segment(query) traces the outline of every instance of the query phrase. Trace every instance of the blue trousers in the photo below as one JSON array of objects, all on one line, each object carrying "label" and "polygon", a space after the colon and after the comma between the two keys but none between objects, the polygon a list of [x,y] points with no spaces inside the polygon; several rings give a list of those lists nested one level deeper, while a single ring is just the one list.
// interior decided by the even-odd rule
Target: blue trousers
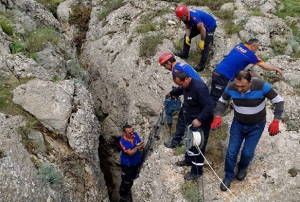
[{"label": "blue trousers", "polygon": [[244,145],[241,151],[241,155],[240,160],[238,164],[239,169],[246,169],[250,163],[254,155],[255,149],[259,141],[265,126],[266,121],[258,124],[252,125],[246,125],[241,123],[234,119],[233,119],[230,130],[230,136],[229,143],[226,155],[224,172],[225,170],[225,178],[231,181],[234,177],[234,171],[237,161],[237,157],[239,153],[242,144],[244,141]]}]

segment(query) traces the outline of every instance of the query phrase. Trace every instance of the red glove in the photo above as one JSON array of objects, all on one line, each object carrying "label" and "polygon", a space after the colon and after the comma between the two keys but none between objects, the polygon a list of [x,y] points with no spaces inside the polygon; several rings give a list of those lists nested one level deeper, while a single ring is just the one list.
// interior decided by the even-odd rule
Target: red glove
[{"label": "red glove", "polygon": [[213,121],[211,125],[211,130],[215,130],[220,127],[222,126],[222,121],[220,116],[216,116]]},{"label": "red glove", "polygon": [[279,132],[279,120],[273,120],[271,124],[269,126],[268,131],[270,136],[274,136],[278,134]]}]

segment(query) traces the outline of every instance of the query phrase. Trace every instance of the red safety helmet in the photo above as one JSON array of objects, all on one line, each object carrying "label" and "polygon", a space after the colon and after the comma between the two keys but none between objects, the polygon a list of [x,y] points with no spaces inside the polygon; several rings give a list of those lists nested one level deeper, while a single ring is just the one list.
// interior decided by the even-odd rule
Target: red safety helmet
[{"label": "red safety helmet", "polygon": [[164,53],[160,56],[158,62],[159,60],[160,65],[163,66],[166,62],[167,61],[171,58],[174,57],[172,53],[167,52],[165,53]]},{"label": "red safety helmet", "polygon": [[175,11],[176,15],[178,18],[182,18],[186,13],[188,13],[189,10],[188,9],[185,5],[182,4],[178,6]]}]

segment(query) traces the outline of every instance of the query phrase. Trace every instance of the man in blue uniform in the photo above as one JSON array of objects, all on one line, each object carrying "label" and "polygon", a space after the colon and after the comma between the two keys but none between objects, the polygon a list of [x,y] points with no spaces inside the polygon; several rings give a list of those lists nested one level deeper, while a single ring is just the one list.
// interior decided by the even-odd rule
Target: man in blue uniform
[{"label": "man in blue uniform", "polygon": [[189,9],[184,5],[181,4],[177,7],[175,12],[178,19],[182,21],[185,25],[185,30],[183,50],[181,53],[174,53],[175,55],[180,57],[184,59],[188,58],[191,42],[191,39],[200,34],[201,35],[201,39],[199,43],[199,47],[202,52],[201,58],[199,64],[194,69],[198,71],[203,71],[209,52],[209,45],[213,40],[214,32],[216,28],[216,20],[210,15],[200,10],[193,10]]},{"label": "man in blue uniform", "polygon": [[[201,78],[193,68],[189,65],[185,63],[181,63],[177,61],[172,53],[166,52],[167,53],[163,53],[159,58],[159,61],[160,65],[164,67],[168,70],[172,72],[172,75],[179,71],[184,72],[191,77],[195,79],[202,80]],[[164,145],[169,148],[173,148],[177,146],[181,146],[182,139],[185,132],[186,124],[184,120],[184,113],[183,108],[181,108],[178,117],[176,126],[176,130],[174,135],[170,142],[165,142]],[[168,94],[170,98],[171,96],[172,95]]]},{"label": "man in blue uniform", "polygon": [[266,103],[265,98],[267,98],[275,105],[274,114],[274,118],[268,129],[270,135],[275,137],[279,132],[279,122],[284,109],[284,103],[282,98],[272,88],[269,84],[264,81],[257,79],[251,79],[251,73],[241,69],[236,75],[233,82],[228,85],[218,102],[216,109],[216,117],[211,125],[211,129],[214,130],[222,126],[221,115],[224,110],[225,105],[231,97],[233,102],[234,112],[234,117],[230,129],[230,136],[228,148],[226,155],[224,172],[225,170],[225,176],[220,186],[221,191],[226,191],[229,187],[235,175],[234,171],[237,161],[237,157],[243,142],[245,143],[241,151],[241,156],[238,165],[238,171],[236,177],[239,180],[243,180],[247,174],[247,169],[254,155],[254,152],[262,134],[266,123]]},{"label": "man in blue uniform", "polygon": [[130,125],[126,125],[124,126],[123,127],[123,134],[119,142],[121,149],[121,156],[120,154],[121,164],[122,174],[121,179],[122,179],[119,191],[120,197],[120,202],[132,201],[131,200],[131,188],[133,184],[133,181],[137,174],[138,168],[141,162],[141,158],[139,150],[143,148],[143,140],[142,142],[139,136],[133,129]]},{"label": "man in blue uniform", "polygon": [[263,62],[255,53],[260,45],[259,39],[252,38],[245,44],[240,44],[234,47],[231,51],[217,66],[214,70],[212,74],[212,85],[210,93],[211,98],[214,103],[215,107],[217,103],[229,81],[233,81],[233,78],[237,72],[246,68],[249,64],[253,64],[257,65],[266,70],[271,71],[276,71],[281,77],[282,71],[278,68],[271,65]]},{"label": "man in blue uniform", "polygon": [[[173,78],[174,83],[180,87],[172,90],[170,93],[171,96],[179,96],[183,94],[184,100],[183,108],[186,113],[184,119],[186,125],[193,124],[192,130],[195,131],[199,128],[201,128],[204,134],[204,143],[201,152],[205,155],[205,150],[209,135],[210,127],[214,117],[213,112],[213,104],[209,96],[209,92],[208,88],[204,82],[200,80],[192,78],[184,72],[180,71],[174,73]],[[191,166],[191,171],[183,177],[187,180],[194,180],[203,174],[203,169],[204,159],[202,155],[194,156],[189,156],[186,152],[184,161],[178,161],[175,165],[182,166]],[[194,153],[198,153],[196,149],[193,145],[189,150]]]}]

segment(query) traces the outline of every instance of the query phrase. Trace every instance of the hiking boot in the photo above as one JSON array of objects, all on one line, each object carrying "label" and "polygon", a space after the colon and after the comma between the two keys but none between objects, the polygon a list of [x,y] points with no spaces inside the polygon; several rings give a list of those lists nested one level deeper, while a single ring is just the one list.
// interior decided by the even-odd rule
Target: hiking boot
[{"label": "hiking boot", "polygon": [[231,181],[224,178],[221,184],[220,185],[220,189],[223,191],[228,191],[226,190],[230,188]]},{"label": "hiking boot", "polygon": [[205,67],[205,65],[199,64],[193,68],[197,71],[203,71]]},{"label": "hiking boot", "polygon": [[191,163],[187,163],[183,160],[184,161],[177,161],[175,164],[178,166],[191,166],[192,164]]},{"label": "hiking boot", "polygon": [[236,177],[238,180],[242,180],[246,177],[247,173],[247,169],[240,169],[242,170],[238,170]]},{"label": "hiking boot", "polygon": [[196,175],[190,172],[188,173],[184,176],[185,181],[186,180],[196,180],[203,174]]},{"label": "hiking boot", "polygon": [[170,148],[181,147],[182,145],[182,143],[175,143],[169,142],[165,142],[164,145],[165,147]]},{"label": "hiking boot", "polygon": [[178,53],[174,53],[174,55],[180,57],[182,59],[187,59],[188,57],[189,56],[180,52],[176,52]]}]

